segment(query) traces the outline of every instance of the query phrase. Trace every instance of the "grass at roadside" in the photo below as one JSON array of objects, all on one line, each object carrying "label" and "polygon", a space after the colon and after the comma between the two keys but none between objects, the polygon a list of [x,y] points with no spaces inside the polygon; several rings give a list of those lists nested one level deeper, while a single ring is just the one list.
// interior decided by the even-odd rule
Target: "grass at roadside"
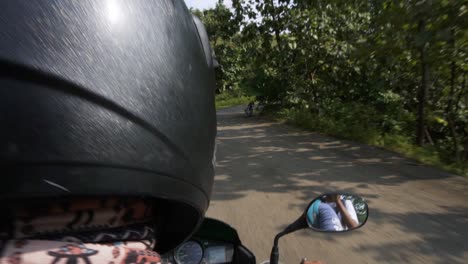
[{"label": "grass at roadside", "polygon": [[242,105],[246,105],[250,102],[249,101],[253,100],[253,97],[243,96],[237,96],[232,94],[226,93],[219,95],[216,96],[216,102],[215,100],[217,110],[230,107],[233,106]]},{"label": "grass at roadside", "polygon": [[381,147],[385,149],[399,153],[407,157],[418,161],[424,164],[431,165],[456,174],[468,177],[468,172],[466,169],[466,164],[449,163],[442,160],[437,150],[432,146],[423,147],[415,146],[410,138],[401,135],[389,134],[384,134],[374,127],[365,122],[356,122],[356,120],[345,120],[347,119],[334,120],[330,118],[322,118],[304,111],[294,110],[282,110],[274,112],[269,111],[264,114],[279,121],[283,121],[291,125],[307,130],[315,131],[339,138],[351,140],[375,146]]}]

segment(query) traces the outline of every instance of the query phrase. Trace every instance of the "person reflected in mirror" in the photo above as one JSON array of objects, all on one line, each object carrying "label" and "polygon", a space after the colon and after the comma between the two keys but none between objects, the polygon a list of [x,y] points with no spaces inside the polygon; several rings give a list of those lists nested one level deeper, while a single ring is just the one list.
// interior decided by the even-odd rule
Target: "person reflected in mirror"
[{"label": "person reflected in mirror", "polygon": [[320,200],[316,200],[310,207],[307,213],[307,217],[309,225],[322,231],[327,231],[332,232],[343,231],[343,226],[340,219],[334,209],[328,204]]},{"label": "person reflected in mirror", "polygon": [[326,203],[332,207],[337,216],[340,220],[342,226],[342,230],[345,230],[357,228],[359,226],[359,222],[357,214],[352,201],[348,199],[344,199],[344,197],[338,194],[333,194],[329,195],[326,195],[322,198],[322,202]]},{"label": "person reflected in mirror", "polygon": [[309,225],[323,231],[336,232],[351,229],[358,227],[359,223],[352,201],[345,199],[341,199],[340,195],[326,195],[314,202],[307,211],[307,218]]}]

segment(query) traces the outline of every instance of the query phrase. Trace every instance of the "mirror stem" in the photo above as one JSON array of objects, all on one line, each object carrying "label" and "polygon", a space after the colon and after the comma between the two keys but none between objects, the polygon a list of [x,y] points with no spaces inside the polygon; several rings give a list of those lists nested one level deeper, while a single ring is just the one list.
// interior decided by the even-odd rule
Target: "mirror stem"
[{"label": "mirror stem", "polygon": [[279,249],[278,245],[279,243],[279,239],[283,236],[291,232],[285,232],[287,228],[285,230],[277,234],[274,239],[274,244],[271,252],[270,259],[270,263],[268,264],[278,264],[279,258]]},{"label": "mirror stem", "polygon": [[305,214],[300,217],[293,223],[286,227],[282,232],[278,233],[275,237],[273,246],[270,257],[270,263],[268,264],[278,264],[279,258],[279,246],[278,246],[280,238],[285,235],[301,229],[307,228],[308,227],[306,218]]}]

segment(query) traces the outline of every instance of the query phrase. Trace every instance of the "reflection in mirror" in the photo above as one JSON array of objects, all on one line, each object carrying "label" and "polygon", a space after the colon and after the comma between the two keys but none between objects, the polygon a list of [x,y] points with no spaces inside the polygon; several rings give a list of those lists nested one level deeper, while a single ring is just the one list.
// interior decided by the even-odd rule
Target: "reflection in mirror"
[{"label": "reflection in mirror", "polygon": [[325,194],[313,200],[307,209],[305,214],[309,227],[317,231],[332,232],[338,232],[349,231],[361,227],[367,221],[368,215],[368,207],[366,202],[359,196],[347,194]]}]

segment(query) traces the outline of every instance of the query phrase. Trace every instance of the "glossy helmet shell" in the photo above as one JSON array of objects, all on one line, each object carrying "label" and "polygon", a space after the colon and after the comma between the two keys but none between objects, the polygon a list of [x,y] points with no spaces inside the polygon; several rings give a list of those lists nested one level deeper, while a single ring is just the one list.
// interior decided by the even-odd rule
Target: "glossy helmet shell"
[{"label": "glossy helmet shell", "polygon": [[214,104],[214,74],[211,53],[205,30],[198,19],[196,23],[182,0],[133,1],[103,0],[69,1],[51,0],[46,1],[16,0],[0,2],[0,141],[0,158],[2,166],[0,192],[0,199],[27,199],[44,197],[114,195],[152,197],[165,203],[158,203],[161,208],[159,218],[157,249],[164,253],[191,235],[202,220],[209,203],[213,181],[213,160],[216,130],[216,116]]}]

